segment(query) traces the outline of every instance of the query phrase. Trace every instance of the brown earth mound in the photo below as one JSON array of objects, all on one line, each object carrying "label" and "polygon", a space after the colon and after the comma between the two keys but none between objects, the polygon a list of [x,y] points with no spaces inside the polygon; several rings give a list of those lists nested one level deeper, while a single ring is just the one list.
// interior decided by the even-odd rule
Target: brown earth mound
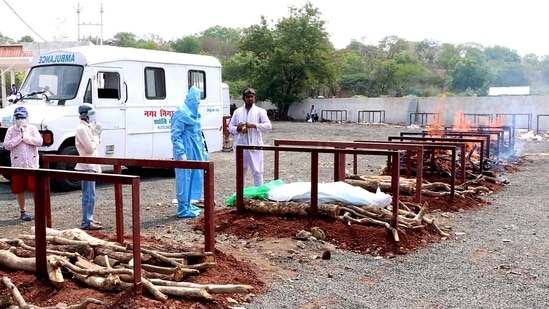
[{"label": "brown earth mound", "polygon": [[[388,257],[410,253],[430,243],[440,241],[441,237],[433,228],[426,228],[400,232],[400,242],[396,243],[385,228],[360,225],[348,225],[333,219],[320,218],[312,222],[307,218],[281,217],[256,213],[247,213],[237,216],[235,208],[227,208],[216,211],[216,235],[226,234],[235,236],[239,239],[247,240],[259,237],[265,239],[269,238],[282,239],[292,238],[299,230],[309,230],[313,225],[321,228],[326,234],[326,241],[341,249],[358,253]],[[201,302],[194,300],[171,298],[164,302],[155,300],[144,290],[144,295],[136,296],[130,291],[118,293],[100,291],[82,285],[75,281],[68,279],[59,291],[47,282],[37,281],[34,274],[21,271],[12,271],[2,270],[1,274],[10,278],[24,296],[26,303],[44,307],[60,304],[74,305],[88,298],[95,298],[102,301],[103,305],[90,304],[87,308],[227,308],[230,304],[230,297],[240,303],[252,300],[249,295],[237,294],[214,294],[214,300],[209,302]],[[259,269],[258,263],[250,263],[236,258],[229,253],[218,249],[215,260],[217,264],[216,269],[210,269],[195,277],[189,277],[188,281],[206,284],[248,284],[254,286],[254,294],[260,294],[264,289],[267,281],[264,270]],[[487,202],[482,197],[469,195],[465,199],[457,198],[452,201],[447,197],[441,198],[425,197],[431,212],[453,212],[461,210],[469,210],[484,206]],[[13,303],[10,293],[4,285],[0,285],[0,308],[5,308]],[[504,184],[482,183],[494,192],[501,190]],[[158,245],[158,242],[143,235],[142,245],[153,244]],[[203,227],[203,218],[194,219],[195,230]],[[94,231],[89,234],[107,240],[113,238]],[[177,248],[178,243],[163,244],[173,250]],[[403,201],[412,201],[412,197],[400,196]]]}]

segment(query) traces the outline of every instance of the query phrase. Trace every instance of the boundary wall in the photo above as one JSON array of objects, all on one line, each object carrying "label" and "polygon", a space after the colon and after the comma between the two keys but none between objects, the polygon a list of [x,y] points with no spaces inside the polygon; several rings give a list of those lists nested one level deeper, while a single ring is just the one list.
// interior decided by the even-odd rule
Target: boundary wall
[{"label": "boundary wall", "polygon": [[[291,104],[288,115],[297,120],[305,120],[308,111],[313,104],[320,116],[322,110],[346,110],[348,122],[358,122],[358,111],[369,110],[385,110],[385,123],[391,124],[410,125],[410,113],[438,113],[441,125],[448,126],[456,124],[460,114],[491,114],[495,120],[497,114],[531,114],[532,127],[541,131],[549,131],[549,96],[489,96],[487,97],[424,97],[348,98],[307,99],[302,102]],[[515,128],[528,128],[528,117],[517,115],[515,119]],[[276,109],[270,102],[258,102],[257,105],[266,109]],[[511,125],[511,116],[503,116],[502,125]],[[238,107],[242,105],[242,100],[232,100]]]}]

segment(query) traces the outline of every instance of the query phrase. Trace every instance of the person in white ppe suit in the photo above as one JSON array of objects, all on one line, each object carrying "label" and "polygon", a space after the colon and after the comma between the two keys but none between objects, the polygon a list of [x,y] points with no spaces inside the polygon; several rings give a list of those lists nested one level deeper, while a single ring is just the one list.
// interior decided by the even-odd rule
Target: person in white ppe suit
[{"label": "person in white ppe suit", "polygon": [[[177,107],[171,118],[171,139],[173,146],[173,156],[175,160],[184,160],[205,161],[209,159],[206,151],[204,138],[202,134],[201,122],[201,116],[198,110],[200,102],[200,90],[193,86],[188,91],[185,101]],[[181,218],[192,218],[196,217],[200,214],[201,209],[192,204],[192,201],[199,201],[201,197],[202,193],[204,175],[203,170],[197,169],[187,169],[175,168],[175,174],[176,186],[177,216]]]}]

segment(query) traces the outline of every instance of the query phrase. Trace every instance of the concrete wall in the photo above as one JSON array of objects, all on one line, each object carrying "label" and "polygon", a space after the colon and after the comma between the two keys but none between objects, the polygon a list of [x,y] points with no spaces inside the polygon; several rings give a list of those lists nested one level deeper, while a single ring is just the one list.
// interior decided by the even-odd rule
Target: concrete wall
[{"label": "concrete wall", "polygon": [[[494,123],[496,119],[496,114],[532,114],[530,115],[514,115],[516,128],[527,128],[529,116],[531,120],[530,129],[536,129],[539,121],[539,129],[545,131],[549,130],[549,97],[541,96],[500,96],[496,97],[453,97],[441,98],[437,97],[421,98],[348,98],[326,99],[308,99],[303,102],[291,104],[289,115],[297,119],[305,119],[307,113],[314,103],[317,112],[321,115],[323,110],[347,110],[348,121],[357,122],[359,111],[370,110],[385,110],[385,123],[410,125],[410,112],[419,113],[437,113],[440,119],[439,123],[444,126],[450,126],[458,123],[463,117],[470,122],[477,122],[481,125],[487,125],[490,114]],[[501,115],[501,125],[512,125],[513,115]],[[421,124],[421,114],[412,114],[412,122]],[[434,115],[424,115],[428,124],[433,122]],[[417,109],[414,109],[414,99],[417,103]],[[462,116],[465,114],[477,114],[477,116],[473,115]],[[484,116],[478,114],[489,114]],[[378,122],[376,117],[374,122]]]},{"label": "concrete wall", "polygon": [[[536,130],[539,126],[539,131],[549,131],[549,97],[543,96],[496,96],[494,97],[450,97],[442,98],[438,97],[420,98],[411,97],[395,98],[360,98],[308,99],[302,102],[292,104],[289,110],[289,115],[297,120],[303,120],[313,104],[320,115],[326,114],[328,110],[341,110],[346,111],[348,121],[357,122],[359,111],[370,110],[385,110],[385,123],[392,124],[410,125],[410,112],[417,113],[431,113],[439,115],[439,123],[444,126],[451,126],[457,124],[464,114],[476,114],[480,116],[469,115],[463,116],[467,121],[481,125],[489,125],[488,121],[489,117],[478,114],[490,114],[494,123],[496,119],[496,114],[531,114],[529,115],[514,115],[516,128],[528,128]],[[512,125],[513,116],[507,115],[502,115],[500,125]],[[277,108],[268,102],[258,102],[257,105],[266,109],[272,109]],[[422,124],[421,114],[416,114],[412,116],[412,123]],[[432,124],[434,115],[424,115],[426,124]],[[243,105],[242,100],[232,100],[238,106]],[[414,108],[413,100],[417,102],[417,108]],[[376,114],[373,122],[379,122]],[[531,123],[527,123],[530,117]]]}]

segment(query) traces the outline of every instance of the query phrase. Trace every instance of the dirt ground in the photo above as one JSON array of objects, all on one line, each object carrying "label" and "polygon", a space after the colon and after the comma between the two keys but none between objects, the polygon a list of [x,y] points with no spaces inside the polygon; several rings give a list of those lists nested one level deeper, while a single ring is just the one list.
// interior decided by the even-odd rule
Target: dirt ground
[{"label": "dirt ground", "polygon": [[[285,255],[296,245],[295,234],[301,230],[308,230],[314,225],[326,232],[326,242],[333,247],[358,253],[387,257],[407,254],[427,245],[441,240],[439,234],[432,228],[419,229],[400,234],[400,242],[396,243],[386,229],[378,227],[359,225],[348,225],[333,219],[320,218],[312,222],[307,218],[288,217],[282,218],[266,214],[250,213],[237,216],[234,207],[216,211],[216,234],[236,236],[240,241],[240,250],[235,250],[234,242],[225,243],[221,241],[217,246],[216,259],[217,267],[206,271],[197,277],[190,276],[188,282],[208,284],[214,282],[218,284],[248,284],[254,287],[254,294],[261,293],[269,280],[275,279],[277,270],[269,259],[265,259],[265,255]],[[251,301],[250,295],[235,294],[231,295],[214,295],[216,300],[209,302],[199,302],[191,300],[172,298],[165,302],[155,300],[146,292],[140,296],[133,295],[131,291],[118,293],[100,291],[85,286],[73,280],[67,280],[63,288],[58,290],[46,282],[35,280],[35,275],[27,272],[1,270],[2,275],[10,278],[24,296],[26,303],[44,307],[74,304],[75,299],[95,298],[102,301],[103,305],[90,304],[87,308],[226,308],[231,305],[230,297],[239,303]],[[470,209],[483,206],[487,203],[480,197],[469,197],[464,199],[457,199],[451,202],[446,198],[424,198],[431,206],[432,216],[437,217],[437,213]],[[107,240],[113,240],[110,236],[91,230],[90,235]],[[318,255],[318,250],[300,250],[300,255],[305,256]],[[195,220],[195,229],[199,230],[203,227],[202,217]],[[144,238],[143,245],[159,243],[153,238]],[[490,184],[492,191],[499,191],[503,185]],[[178,245],[162,243],[171,250],[176,250]],[[6,288],[2,285],[0,292],[6,302]],[[403,197],[404,202],[411,197]]]},{"label": "dirt ground", "polygon": [[[373,255],[388,258],[395,255],[405,255],[431,243],[440,241],[441,237],[433,228],[424,228],[400,232],[400,242],[396,243],[385,228],[353,224],[349,225],[330,219],[320,218],[312,222],[307,218],[281,217],[255,213],[249,213],[237,216],[235,208],[216,209],[215,222],[217,239],[215,259],[217,267],[206,271],[197,276],[191,276],[188,281],[197,283],[236,284],[248,284],[254,287],[253,294],[214,294],[214,300],[206,302],[189,299],[171,298],[164,302],[156,300],[146,292],[142,295],[135,295],[130,291],[116,293],[96,290],[69,279],[61,289],[56,289],[48,282],[37,280],[34,274],[21,271],[0,270],[1,275],[9,277],[24,297],[27,303],[43,307],[50,307],[75,304],[87,298],[94,298],[102,301],[102,305],[91,304],[86,308],[226,308],[253,301],[253,296],[262,293],[270,280],[276,280],[278,269],[275,263],[282,263],[287,255],[307,261],[307,259],[327,258],[328,251],[337,248],[367,255]],[[430,207],[430,215],[443,224],[445,220],[444,213],[473,209],[484,206],[487,202],[480,196],[469,196],[463,199],[455,199],[451,203],[448,198],[434,197],[423,197]],[[323,243],[324,254],[306,244],[302,244],[294,237],[299,230],[309,230],[314,225],[326,232],[326,239]],[[171,250],[176,250],[181,244],[177,242],[159,242],[156,238],[149,235],[142,235],[142,246],[153,244],[165,246]],[[7,308],[13,301],[4,285],[0,285],[0,308]],[[503,184],[483,182],[491,191],[496,192],[504,188]],[[91,235],[107,240],[113,237],[98,231],[89,231]],[[191,222],[195,230],[200,231],[203,225],[202,217]],[[520,168],[520,162],[507,166],[505,172],[512,173]],[[413,197],[401,196],[404,201]]]}]

